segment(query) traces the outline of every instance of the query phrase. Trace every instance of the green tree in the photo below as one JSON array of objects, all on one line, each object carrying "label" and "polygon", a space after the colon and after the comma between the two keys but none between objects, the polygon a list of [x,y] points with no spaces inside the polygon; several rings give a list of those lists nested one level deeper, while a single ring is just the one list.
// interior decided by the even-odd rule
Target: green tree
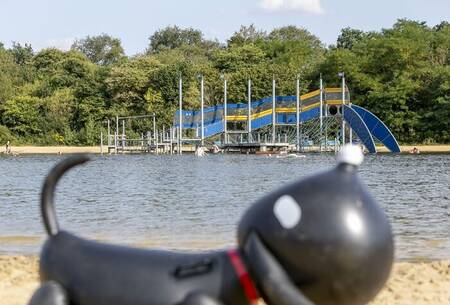
[{"label": "green tree", "polygon": [[117,62],[124,57],[124,50],[119,39],[103,33],[103,34],[96,36],[88,36],[85,38],[76,40],[70,49],[78,51],[86,55],[86,57],[94,63],[100,65],[106,66]]},{"label": "green tree", "polygon": [[111,98],[111,103],[110,105],[113,113],[122,115],[135,112],[140,112],[145,106],[145,99],[144,97],[150,84],[150,77],[161,64],[154,58],[147,56],[140,56],[135,58],[131,59],[111,68],[105,80],[107,93]]},{"label": "green tree", "polygon": [[0,49],[0,105],[10,98],[15,94],[16,88],[22,84],[22,80],[21,75],[20,66],[14,62],[14,57],[9,53],[5,50]]},{"label": "green tree", "polygon": [[1,106],[2,124],[7,127],[14,133],[20,136],[27,137],[40,134],[41,133],[40,122],[40,114],[39,112],[42,105],[42,100],[36,97],[24,96],[19,96],[7,101]]},{"label": "green tree", "polygon": [[33,66],[42,74],[50,74],[59,68],[61,62],[65,56],[64,52],[55,48],[49,48],[42,50],[33,57],[32,62]]},{"label": "green tree", "polygon": [[20,73],[19,71],[20,77],[24,82],[32,82],[35,77],[35,70],[32,64],[32,60],[34,55],[34,52],[30,44],[25,43],[23,46],[19,43],[13,42],[12,47],[8,51],[13,57],[16,64],[19,65]]},{"label": "green tree", "polygon": [[6,126],[0,125],[0,143],[6,143],[7,141],[14,142],[17,140],[15,138],[10,131]]},{"label": "green tree", "polygon": [[161,92],[157,91],[150,87],[149,87],[145,95],[146,104],[145,109],[146,112],[151,114],[154,113],[156,114],[158,118],[157,122],[158,126],[157,126],[159,130],[164,125],[170,126],[173,122],[173,114],[176,110],[176,107],[174,103],[169,104],[165,101],[164,101],[162,97]]},{"label": "green tree", "polygon": [[360,42],[367,37],[366,33],[360,30],[347,27],[341,30],[341,33],[337,39],[337,48],[352,50],[354,46]]},{"label": "green tree", "polygon": [[228,46],[240,46],[248,44],[254,44],[262,41],[266,39],[267,35],[266,31],[257,30],[253,23],[252,25],[246,26],[241,25],[240,29],[233,34],[228,41]]},{"label": "green tree", "polygon": [[299,67],[306,66],[315,66],[323,60],[325,50],[324,46],[319,39],[308,31],[304,29],[293,26],[287,26],[275,29],[271,32],[266,40],[260,44],[267,56],[272,60],[274,64],[281,65],[295,65]]},{"label": "green tree", "polygon": [[429,69],[423,72],[420,77],[421,79],[421,85],[417,91],[418,100],[420,101],[420,108],[416,110],[420,114],[421,119],[418,125],[419,135],[419,141],[427,143],[450,143],[450,66],[443,66]]},{"label": "green tree", "polygon": [[200,45],[203,39],[203,35],[201,31],[191,28],[183,29],[176,26],[169,26],[165,28],[157,31],[149,38],[150,42],[147,52],[150,53],[157,53],[169,49],[175,49],[180,47],[184,45]]},{"label": "green tree", "polygon": [[233,72],[239,69],[244,67],[248,67],[259,63],[265,60],[265,55],[263,51],[258,47],[254,45],[245,45],[239,46],[232,47],[226,50],[219,50],[214,54],[213,59],[214,64],[217,69],[222,72]]},{"label": "green tree", "polygon": [[33,56],[34,56],[34,52],[30,44],[25,43],[22,47],[21,43],[13,42],[12,48],[7,51],[12,54],[16,63],[17,64],[23,66],[30,63]]},{"label": "green tree", "polygon": [[433,39],[432,44],[432,61],[431,59],[433,65],[450,65],[450,24],[447,22],[443,22],[438,25],[434,27]]},{"label": "green tree", "polygon": [[156,70],[154,72],[151,77],[150,87],[154,90],[160,92],[162,98],[165,102],[167,107],[170,109],[174,109],[178,105],[179,95],[179,78],[182,77],[183,81],[183,91],[184,109],[194,109],[199,106],[198,99],[198,88],[195,83],[196,79],[196,71],[191,63],[183,61],[172,65],[163,66]]}]

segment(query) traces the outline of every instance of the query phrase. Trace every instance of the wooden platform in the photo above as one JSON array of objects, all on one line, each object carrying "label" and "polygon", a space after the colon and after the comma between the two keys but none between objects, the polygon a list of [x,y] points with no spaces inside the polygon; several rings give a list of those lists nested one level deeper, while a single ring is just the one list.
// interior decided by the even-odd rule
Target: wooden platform
[{"label": "wooden platform", "polygon": [[287,151],[293,146],[289,143],[261,143],[258,142],[254,143],[231,143],[223,144],[220,148],[227,152],[243,153],[246,154],[251,153],[272,152]]}]

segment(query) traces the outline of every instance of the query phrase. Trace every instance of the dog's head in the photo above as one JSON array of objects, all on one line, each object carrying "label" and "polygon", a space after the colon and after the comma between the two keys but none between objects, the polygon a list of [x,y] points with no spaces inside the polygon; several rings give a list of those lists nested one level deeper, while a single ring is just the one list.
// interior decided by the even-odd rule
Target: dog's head
[{"label": "dog's head", "polygon": [[[362,159],[362,152],[356,146],[346,146],[341,153],[338,164],[334,169],[291,184],[259,200],[247,211],[239,225],[239,244],[243,249],[251,232],[256,233],[264,245],[283,268],[294,285],[316,304],[364,304],[374,297],[386,281],[390,271],[393,259],[393,243],[390,225],[384,213],[375,201],[368,193],[355,172]],[[248,264],[252,267],[252,257],[247,257]],[[257,283],[260,279],[254,278]]]}]

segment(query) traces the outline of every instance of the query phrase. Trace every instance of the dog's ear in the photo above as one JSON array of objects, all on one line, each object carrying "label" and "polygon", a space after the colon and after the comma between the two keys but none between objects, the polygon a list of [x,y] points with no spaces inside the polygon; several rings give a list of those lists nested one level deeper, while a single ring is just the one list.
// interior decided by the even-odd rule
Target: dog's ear
[{"label": "dog's ear", "polygon": [[314,305],[311,301],[307,299],[297,287],[296,287],[280,264],[276,259],[264,245],[263,243],[255,232],[251,232],[248,236],[243,249],[246,257],[246,261],[249,266],[250,272],[252,275],[267,303],[273,305]]}]

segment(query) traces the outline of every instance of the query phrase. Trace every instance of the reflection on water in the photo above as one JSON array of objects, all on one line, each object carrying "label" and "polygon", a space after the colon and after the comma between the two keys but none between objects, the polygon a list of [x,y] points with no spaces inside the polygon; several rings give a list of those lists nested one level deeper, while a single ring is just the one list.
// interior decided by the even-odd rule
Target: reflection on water
[{"label": "reflection on water", "polygon": [[[60,183],[56,197],[57,209],[61,226],[89,238],[146,247],[179,248],[191,249],[220,247],[232,245],[236,238],[236,226],[242,213],[256,199],[271,190],[285,183],[331,166],[335,165],[334,154],[307,154],[305,158],[280,158],[260,156],[224,155],[199,158],[192,156],[153,156],[147,155],[119,156],[93,156],[93,161],[85,166],[72,170]],[[380,202],[390,218],[396,237],[396,255],[398,259],[429,258],[450,258],[450,155],[386,155],[368,155],[359,171],[372,194]],[[0,157],[0,252],[37,252],[44,236],[38,205],[40,188],[44,175],[62,156],[37,156]]]}]

